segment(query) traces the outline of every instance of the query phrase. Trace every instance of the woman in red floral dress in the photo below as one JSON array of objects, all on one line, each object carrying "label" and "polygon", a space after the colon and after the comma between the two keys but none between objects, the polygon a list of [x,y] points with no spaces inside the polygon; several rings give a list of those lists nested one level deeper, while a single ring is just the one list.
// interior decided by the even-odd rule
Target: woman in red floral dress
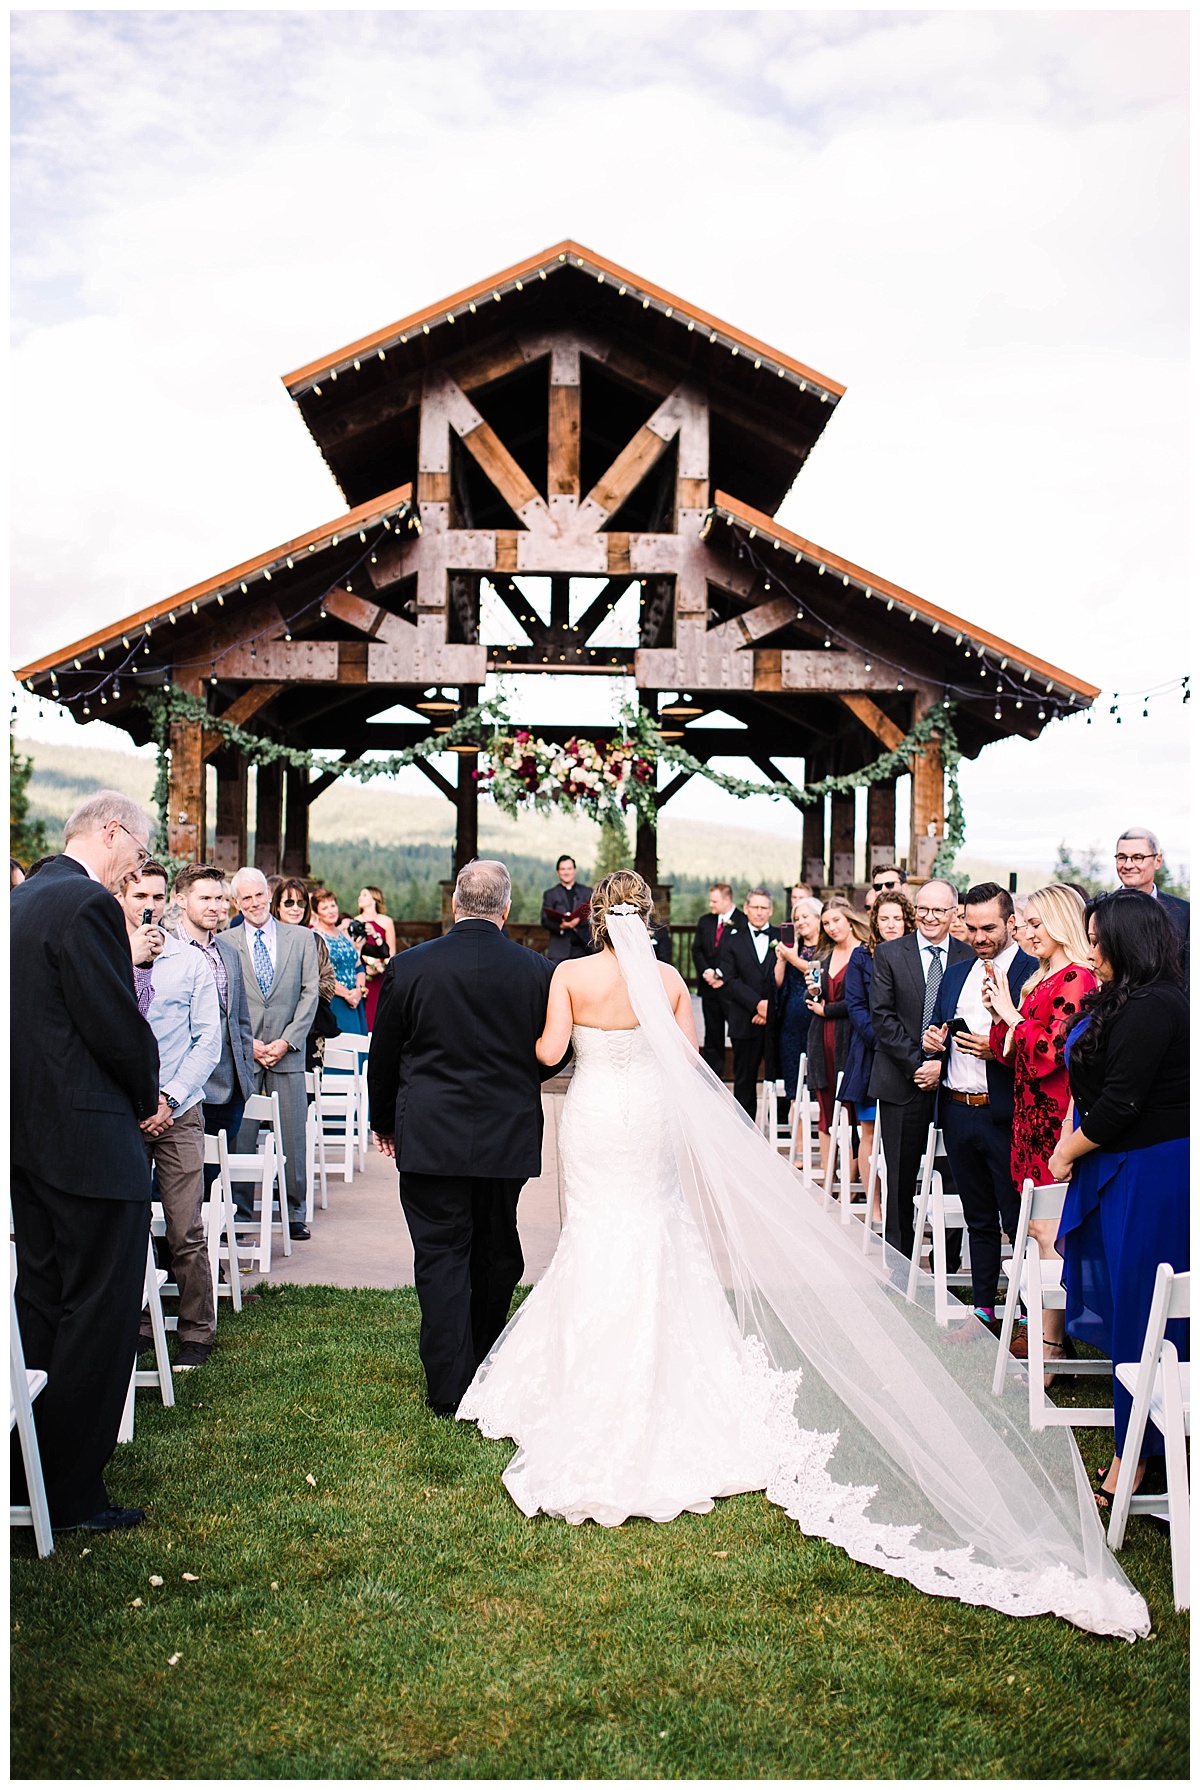
[{"label": "woman in red floral dress", "polygon": [[[1053,885],[1029,896],[1024,912],[1025,948],[1039,959],[1039,968],[1023,987],[1019,1010],[1013,1003],[1004,979],[984,983],[983,998],[993,1017],[989,1043],[995,1059],[1013,1064],[1015,1077],[1011,1172],[1018,1190],[1028,1178],[1037,1186],[1053,1182],[1048,1163],[1058,1146],[1071,1098],[1064,1056],[1065,1038],[1080,1018],[1082,999],[1099,986],[1088,960],[1089,948],[1084,929],[1085,902],[1071,889]],[[1057,1359],[1065,1354],[1064,1312],[1045,1311],[1044,1347]],[[1057,1225],[1039,1226],[1030,1226],[1043,1257],[1054,1257]]]}]

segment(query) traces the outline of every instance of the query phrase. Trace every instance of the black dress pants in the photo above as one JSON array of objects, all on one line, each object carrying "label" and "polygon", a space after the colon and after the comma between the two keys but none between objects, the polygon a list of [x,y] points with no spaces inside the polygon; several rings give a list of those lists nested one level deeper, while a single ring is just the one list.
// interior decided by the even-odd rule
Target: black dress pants
[{"label": "black dress pants", "polygon": [[[85,1198],[56,1189],[20,1167],[11,1172],[12,1216],[18,1264],[16,1299],[19,1326],[27,1367],[46,1370],[49,1383],[33,1405],[51,1523],[65,1527],[93,1516],[109,1504],[102,1473],[114,1451],[136,1351],[146,1267],[151,1201]],[[10,1448],[14,1502],[25,1501],[24,1471],[15,1430]]]},{"label": "black dress pants", "polygon": [[763,1065],[767,1042],[767,1026],[754,1026],[749,1037],[732,1039],[734,1075],[733,1096],[752,1118],[757,1115],[757,1085],[760,1069]]},{"label": "black dress pants", "polygon": [[719,1078],[723,1074],[725,1059],[725,1045],[726,1017],[724,1008],[719,998],[707,985],[701,983],[701,1003],[704,1026],[704,1039],[700,1055]]},{"label": "black dress pants", "polygon": [[970,1238],[973,1305],[979,1308],[993,1308],[996,1302],[1001,1260],[1001,1227],[1010,1240],[1014,1240],[1021,1203],[1011,1175],[1011,1127],[995,1123],[987,1106],[972,1107],[943,1095],[940,1105],[941,1128]]},{"label": "black dress pants", "polygon": [[913,1098],[903,1104],[878,1100],[878,1113],[888,1181],[888,1209],[886,1242],[907,1256],[911,1256],[914,1239],[914,1198],[921,1159],[934,1113],[936,1091],[916,1089]]},{"label": "black dress pants", "polygon": [[414,1247],[414,1278],[421,1311],[420,1352],[431,1407],[454,1408],[460,1402],[477,1370],[507,1322],[512,1295],[525,1267],[517,1227],[517,1205],[524,1179],[436,1176],[399,1172],[400,1199]]}]

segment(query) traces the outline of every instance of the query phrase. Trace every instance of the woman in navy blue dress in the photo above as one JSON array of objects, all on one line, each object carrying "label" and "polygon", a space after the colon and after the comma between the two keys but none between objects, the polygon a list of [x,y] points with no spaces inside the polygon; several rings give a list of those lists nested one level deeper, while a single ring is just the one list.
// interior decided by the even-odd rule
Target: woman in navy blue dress
[{"label": "woman in navy blue dress", "polygon": [[[1189,1005],[1183,990],[1178,936],[1163,907],[1146,893],[1124,889],[1089,904],[1088,933],[1099,988],[1085,999],[1086,1017],[1069,1034],[1066,1051],[1073,1106],[1048,1167],[1055,1181],[1071,1180],[1057,1242],[1064,1261],[1067,1332],[1119,1362],[1140,1359],[1158,1264],[1165,1262],[1181,1273],[1189,1268]],[[1131,1412],[1131,1397],[1114,1378],[1115,1458],[1101,1482],[1100,1504],[1109,1507]],[[1168,1324],[1168,1335],[1185,1361],[1189,1358],[1187,1322]],[[1142,1459],[1163,1454],[1162,1434],[1148,1424]]]},{"label": "woman in navy blue dress", "polygon": [[811,991],[809,967],[829,945],[821,926],[821,901],[813,896],[798,896],[793,900],[792,913],[795,935],[794,946],[777,940],[775,970],[777,994],[778,1057],[788,1105],[796,1098],[800,1056],[806,1051],[811,1017],[807,1004]]},{"label": "woman in navy blue dress", "polygon": [[868,1183],[870,1158],[873,1145],[876,1109],[868,1094],[875,1053],[875,1037],[871,1021],[869,1003],[874,950],[881,941],[896,939],[916,931],[915,913],[907,896],[898,891],[880,894],[870,911],[867,941],[851,957],[845,972],[844,995],[851,1031],[843,1072],[842,1099],[853,1104],[857,1115],[859,1137],[857,1161],[860,1181],[865,1189]]}]

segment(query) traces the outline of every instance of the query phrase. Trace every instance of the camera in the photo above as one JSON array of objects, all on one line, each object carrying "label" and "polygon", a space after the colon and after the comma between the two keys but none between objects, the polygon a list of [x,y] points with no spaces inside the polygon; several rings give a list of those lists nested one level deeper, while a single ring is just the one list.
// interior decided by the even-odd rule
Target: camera
[{"label": "camera", "polygon": [[367,929],[365,924],[361,919],[355,918],[348,922],[347,930],[350,937],[358,942],[367,938]]}]

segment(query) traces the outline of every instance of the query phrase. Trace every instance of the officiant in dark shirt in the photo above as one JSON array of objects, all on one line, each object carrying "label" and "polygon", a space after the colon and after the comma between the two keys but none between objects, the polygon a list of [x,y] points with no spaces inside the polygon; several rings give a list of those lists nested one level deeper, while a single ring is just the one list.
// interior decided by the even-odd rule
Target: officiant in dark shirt
[{"label": "officiant in dark shirt", "polygon": [[592,947],[589,921],[586,913],[575,919],[569,918],[581,905],[590,901],[592,890],[588,885],[578,882],[575,861],[567,854],[558,859],[555,869],[560,881],[543,894],[543,920],[550,934],[546,955],[549,961],[555,965],[570,959],[590,954]]}]

